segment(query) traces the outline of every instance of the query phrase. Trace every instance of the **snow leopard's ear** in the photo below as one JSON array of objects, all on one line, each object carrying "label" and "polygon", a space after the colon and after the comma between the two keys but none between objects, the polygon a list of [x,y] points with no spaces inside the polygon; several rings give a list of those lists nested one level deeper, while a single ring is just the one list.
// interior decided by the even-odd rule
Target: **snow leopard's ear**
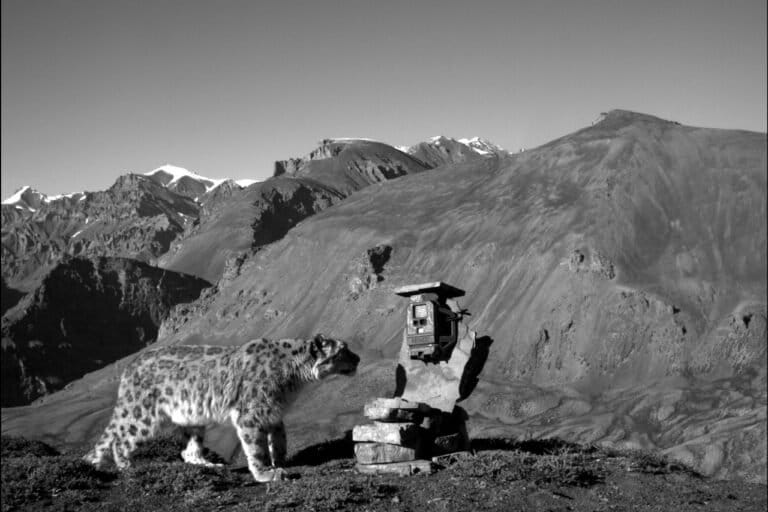
[{"label": "snow leopard's ear", "polygon": [[310,353],[313,358],[317,358],[324,354],[323,346],[329,341],[322,333],[318,333],[311,342],[310,347]]}]

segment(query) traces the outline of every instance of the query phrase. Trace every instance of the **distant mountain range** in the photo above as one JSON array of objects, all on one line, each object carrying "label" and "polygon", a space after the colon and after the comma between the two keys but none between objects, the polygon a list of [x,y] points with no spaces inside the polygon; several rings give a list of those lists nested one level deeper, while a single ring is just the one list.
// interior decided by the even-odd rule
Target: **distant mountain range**
[{"label": "distant mountain range", "polygon": [[[404,149],[365,139],[326,139],[305,156],[276,162],[273,178],[241,188],[170,171],[122,176],[109,190],[78,197],[3,206],[3,293],[15,301],[13,289],[44,297],[45,279],[76,258],[129,258],[215,284],[167,309],[154,338],[144,336],[142,344],[239,344],[256,337],[306,336],[322,331],[348,340],[363,357],[357,378],[333,381],[309,392],[286,422],[295,449],[337,436],[360,421],[363,402],[394,390],[395,360],[402,337],[404,302],[392,292],[399,285],[442,280],[466,290],[469,327],[493,340],[476,391],[460,404],[469,416],[470,436],[559,437],[569,441],[659,450],[716,477],[766,481],[766,324],[766,134],[743,131],[696,128],[634,112],[613,110],[581,130],[527,151],[511,154],[481,140],[437,137]],[[86,375],[29,406],[2,409],[2,433],[20,433],[65,447],[86,446],[105,421],[115,395],[117,375],[133,354]],[[12,332],[11,326],[28,326],[36,307],[28,294],[4,314],[3,357],[37,344]],[[211,447],[227,454],[237,444],[229,431],[211,431]],[[55,335],[67,314],[52,314],[44,322]],[[63,383],[42,364],[41,381]],[[84,353],[62,346],[56,356]]]},{"label": "distant mountain range", "polygon": [[[168,189],[196,200],[204,198],[206,194],[221,186],[245,188],[262,180],[251,179],[209,178],[175,165],[166,164],[144,174]],[[434,147],[445,147],[445,153],[460,151],[465,154],[474,153],[479,155],[506,154],[506,150],[487,140],[479,137],[458,139],[458,140],[443,136],[431,137],[427,142],[408,147],[396,147],[398,151],[414,156],[422,145]],[[14,206],[20,209],[35,211],[43,205],[54,201],[67,199],[71,201],[84,200],[87,192],[75,192],[67,194],[47,195],[26,184],[2,201],[2,205]],[[319,159],[327,147],[334,145],[338,147],[358,142],[378,142],[371,139],[361,138],[336,138],[323,140],[318,147],[303,158],[297,158],[276,162],[276,168],[285,166],[285,162],[299,162]],[[276,176],[282,174],[283,170],[274,172]],[[449,163],[447,158],[443,163]]]},{"label": "distant mountain range", "polygon": [[[260,180],[248,179],[235,180],[229,179],[213,179],[202,176],[183,168],[167,164],[143,174],[164,187],[177,193],[194,199],[198,201],[208,193],[221,186],[244,188]],[[42,206],[49,204],[55,201],[65,201],[69,203],[86,199],[88,192],[78,192],[49,196],[27,185],[22,187],[9,197],[2,201],[2,205],[12,206],[20,210],[27,210],[34,212]]]},{"label": "distant mountain range", "polygon": [[[80,256],[109,256],[133,258],[146,262],[159,261],[160,265],[215,281],[221,276],[226,260],[245,250],[255,248],[278,239],[297,222],[339,201],[353,192],[372,184],[442,165],[505,151],[480,139],[467,140],[466,144],[441,137],[414,147],[405,153],[388,145],[366,139],[327,139],[306,156],[276,163],[275,177],[264,182],[253,180],[214,179],[168,164],[146,173],[122,175],[108,190],[48,196],[29,186],[24,187],[2,202],[2,277],[8,286],[24,291],[31,291],[63,255]],[[423,161],[417,158],[421,149],[434,146],[437,156],[450,140],[453,154],[442,161],[436,157]]]}]

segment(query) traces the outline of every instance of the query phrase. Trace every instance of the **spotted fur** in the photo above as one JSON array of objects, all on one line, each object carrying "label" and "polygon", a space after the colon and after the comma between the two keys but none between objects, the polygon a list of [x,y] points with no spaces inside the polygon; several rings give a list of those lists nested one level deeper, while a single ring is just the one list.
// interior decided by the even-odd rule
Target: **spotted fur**
[{"label": "spotted fur", "polygon": [[187,463],[213,465],[202,456],[202,443],[205,426],[231,421],[235,427],[254,478],[261,482],[283,478],[286,449],[285,431],[282,420],[284,410],[304,384],[334,374],[354,374],[360,358],[349,350],[344,342],[318,335],[312,339],[253,340],[241,346],[171,346],[145,352],[127,367],[121,378],[117,400],[111,420],[93,450],[86,455],[86,460],[100,467],[110,455],[119,469],[130,466],[130,456],[139,442],[152,438],[166,420],[187,428],[192,434],[182,456]]}]

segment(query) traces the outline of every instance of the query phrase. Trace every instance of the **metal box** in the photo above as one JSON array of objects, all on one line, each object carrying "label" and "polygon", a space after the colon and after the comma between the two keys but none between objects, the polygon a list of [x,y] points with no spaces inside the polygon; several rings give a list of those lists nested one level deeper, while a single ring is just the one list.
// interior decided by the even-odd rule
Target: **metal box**
[{"label": "metal box", "polygon": [[426,361],[447,360],[453,347],[457,342],[458,324],[461,318],[461,312],[452,310],[446,301],[466,294],[463,290],[439,281],[421,284],[404,286],[394,290],[397,295],[410,298],[406,316],[406,337],[411,359],[418,359]]}]

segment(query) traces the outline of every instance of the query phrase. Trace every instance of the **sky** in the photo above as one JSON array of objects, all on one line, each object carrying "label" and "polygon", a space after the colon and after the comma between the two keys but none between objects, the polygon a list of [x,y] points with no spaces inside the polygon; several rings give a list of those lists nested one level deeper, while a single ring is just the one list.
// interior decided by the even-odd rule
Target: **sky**
[{"label": "sky", "polygon": [[589,0],[411,1],[97,0],[2,0],[1,162],[3,198],[25,184],[48,194],[107,189],[124,172],[144,173],[169,162],[212,178],[262,179],[272,175],[274,160],[306,155],[324,137],[369,137],[395,145],[410,145],[439,134],[460,138],[482,136],[512,151],[534,147],[588,125],[602,112],[615,108],[634,110],[691,125],[766,131],[766,0]]}]

